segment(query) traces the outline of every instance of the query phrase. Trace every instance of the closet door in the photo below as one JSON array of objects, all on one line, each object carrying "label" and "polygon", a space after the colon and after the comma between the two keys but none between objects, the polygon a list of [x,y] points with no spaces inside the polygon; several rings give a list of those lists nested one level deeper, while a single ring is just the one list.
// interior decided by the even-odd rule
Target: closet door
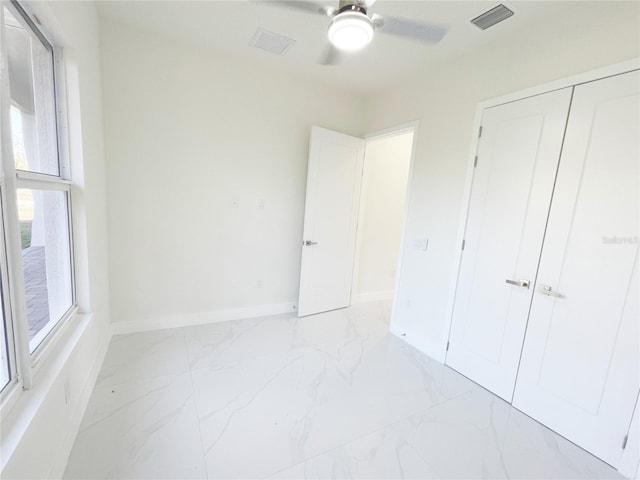
[{"label": "closet door", "polygon": [[640,78],[637,71],[576,87],[559,169],[515,393],[513,405],[615,467],[620,461],[640,383],[638,251],[639,217]]},{"label": "closet door", "polygon": [[484,111],[482,121],[482,134],[479,144],[465,235],[465,244],[459,276],[446,363],[506,400],[511,402],[524,335],[536,272],[572,93],[569,88],[490,108]]}]

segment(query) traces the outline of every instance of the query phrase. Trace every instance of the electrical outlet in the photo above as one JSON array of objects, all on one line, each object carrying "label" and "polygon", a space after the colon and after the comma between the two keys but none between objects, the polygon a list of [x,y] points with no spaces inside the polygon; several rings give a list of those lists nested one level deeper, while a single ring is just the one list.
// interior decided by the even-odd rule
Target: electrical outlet
[{"label": "electrical outlet", "polygon": [[258,288],[262,288],[262,280],[257,280],[256,283],[256,287]]},{"label": "electrical outlet", "polygon": [[260,210],[264,210],[265,208],[266,203],[264,199],[260,199],[258,203],[258,206]]}]

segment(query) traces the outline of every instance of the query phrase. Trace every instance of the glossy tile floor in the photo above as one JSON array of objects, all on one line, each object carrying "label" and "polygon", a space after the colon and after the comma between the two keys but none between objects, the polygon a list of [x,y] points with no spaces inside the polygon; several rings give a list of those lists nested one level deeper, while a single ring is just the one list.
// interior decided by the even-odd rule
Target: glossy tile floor
[{"label": "glossy tile floor", "polygon": [[65,478],[208,478],[523,478],[620,478],[616,471],[447,367],[432,360],[387,332],[390,307],[387,303],[371,303],[301,319],[289,316],[237,321],[113,337],[65,472]]}]

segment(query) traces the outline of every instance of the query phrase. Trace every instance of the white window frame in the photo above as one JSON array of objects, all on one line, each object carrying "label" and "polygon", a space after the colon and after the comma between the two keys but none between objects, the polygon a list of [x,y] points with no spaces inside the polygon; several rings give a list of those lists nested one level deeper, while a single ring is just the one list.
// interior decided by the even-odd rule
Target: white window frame
[{"label": "white window frame", "polygon": [[[9,374],[9,380],[2,391],[2,395],[7,391],[11,390],[13,384],[17,384],[18,380],[18,372],[16,348],[16,337],[14,333],[14,327],[11,297],[11,290],[9,280],[8,253],[5,238],[5,217],[4,213],[5,197],[5,189],[1,177],[0,180],[0,283],[0,298],[4,315],[6,350]],[[0,345],[0,349],[5,347]]]},{"label": "white window frame", "polygon": [[[63,50],[56,46],[42,26],[36,25],[37,17],[33,16],[27,7],[16,0],[2,1],[2,7],[6,7],[18,18],[24,21],[31,30],[52,53],[58,165],[59,176],[15,169],[13,157],[9,111],[11,104],[8,79],[4,78],[1,85],[2,118],[0,122],[2,141],[0,180],[1,225],[0,230],[0,265],[3,283],[7,341],[10,370],[10,381],[0,393],[0,405],[5,406],[18,388],[29,389],[32,384],[32,379],[42,365],[41,360],[49,355],[78,311],[76,293],[72,205],[72,192],[64,73]],[[66,192],[71,291],[71,306],[53,325],[44,327],[43,338],[30,353],[24,276],[16,194],[18,189],[29,189]],[[0,45],[6,45],[4,37],[4,9],[0,9],[0,16],[2,37]],[[3,72],[7,71],[6,49],[2,46],[1,63]]]}]

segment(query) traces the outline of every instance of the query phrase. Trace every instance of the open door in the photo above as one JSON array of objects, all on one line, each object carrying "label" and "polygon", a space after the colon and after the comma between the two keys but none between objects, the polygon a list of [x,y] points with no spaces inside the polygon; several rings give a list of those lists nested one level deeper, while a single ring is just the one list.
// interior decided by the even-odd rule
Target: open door
[{"label": "open door", "polygon": [[312,126],[311,133],[308,166],[299,297],[298,309],[299,317],[349,306],[350,301],[356,240],[357,224],[365,147],[365,140],[318,127]]}]

